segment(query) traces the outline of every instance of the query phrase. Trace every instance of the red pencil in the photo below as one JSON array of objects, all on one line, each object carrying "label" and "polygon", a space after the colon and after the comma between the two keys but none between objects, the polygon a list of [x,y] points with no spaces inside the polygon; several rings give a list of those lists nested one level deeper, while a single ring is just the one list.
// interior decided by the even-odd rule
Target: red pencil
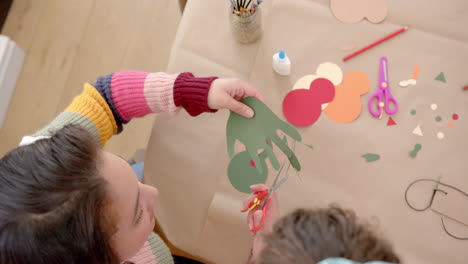
[{"label": "red pencil", "polygon": [[361,49],[343,58],[343,61],[346,61],[375,46],[383,42],[400,34],[404,32],[409,28],[406,26],[401,29],[379,40]]}]

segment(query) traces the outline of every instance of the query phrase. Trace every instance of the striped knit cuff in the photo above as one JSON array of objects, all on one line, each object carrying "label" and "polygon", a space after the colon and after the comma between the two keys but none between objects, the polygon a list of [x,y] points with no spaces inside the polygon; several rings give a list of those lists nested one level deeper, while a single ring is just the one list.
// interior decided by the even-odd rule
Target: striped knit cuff
[{"label": "striped knit cuff", "polygon": [[114,73],[112,73],[105,76],[98,77],[98,78],[94,86],[99,92],[101,95],[107,102],[114,116],[118,129],[118,133],[122,132],[123,128],[123,124],[129,123],[127,122],[129,121],[125,121],[120,114],[116,107],[112,97],[111,88],[111,81],[113,74]]},{"label": "striped knit cuff", "polygon": [[151,233],[144,245],[136,255],[127,261],[137,264],[175,264],[173,259],[170,251],[166,245],[158,235],[154,233]]},{"label": "striped knit cuff", "polygon": [[218,111],[209,108],[208,103],[208,95],[211,84],[218,77],[197,78],[191,73],[185,72],[187,73],[181,73],[176,80],[174,86],[174,102],[176,106],[181,106],[192,116],[196,116],[204,112],[214,112]]}]

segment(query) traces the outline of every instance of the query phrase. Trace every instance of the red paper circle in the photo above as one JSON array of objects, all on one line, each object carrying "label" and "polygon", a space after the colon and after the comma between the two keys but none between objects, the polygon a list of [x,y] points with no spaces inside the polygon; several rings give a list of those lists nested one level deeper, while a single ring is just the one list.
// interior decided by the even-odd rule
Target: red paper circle
[{"label": "red paper circle", "polygon": [[310,84],[310,91],[314,93],[314,98],[318,103],[322,104],[331,102],[334,98],[335,94],[335,87],[331,81],[327,79],[323,78],[319,78],[315,80]]},{"label": "red paper circle", "polygon": [[283,112],[288,121],[293,124],[297,126],[308,126],[313,124],[319,117],[321,113],[321,109],[320,104],[315,104],[311,102],[313,99],[313,94],[310,90],[306,89],[298,89],[294,90],[287,94],[283,101]]},{"label": "red paper circle", "polygon": [[459,118],[458,114],[453,114],[452,117],[453,120],[458,120]]}]

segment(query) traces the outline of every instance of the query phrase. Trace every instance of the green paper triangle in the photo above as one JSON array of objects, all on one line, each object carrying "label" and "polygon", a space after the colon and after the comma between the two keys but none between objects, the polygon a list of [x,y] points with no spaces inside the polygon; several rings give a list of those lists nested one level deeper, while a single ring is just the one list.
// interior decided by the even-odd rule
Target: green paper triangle
[{"label": "green paper triangle", "polygon": [[446,79],[444,73],[442,72],[434,79],[441,82],[446,83]]}]

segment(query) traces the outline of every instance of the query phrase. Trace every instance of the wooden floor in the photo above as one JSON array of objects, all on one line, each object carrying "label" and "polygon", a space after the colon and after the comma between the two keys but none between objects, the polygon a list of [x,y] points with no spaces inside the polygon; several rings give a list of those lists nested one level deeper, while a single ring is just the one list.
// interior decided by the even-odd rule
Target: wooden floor
[{"label": "wooden floor", "polygon": [[[179,1],[169,0],[36,0],[14,0],[1,34],[11,37],[26,53],[26,60],[12,100],[4,126],[0,133],[0,157],[16,146],[24,134],[31,133],[45,125],[58,113],[64,109],[74,96],[81,92],[83,82],[94,82],[98,76],[125,69],[151,71],[165,71],[171,46],[180,18]],[[122,134],[112,138],[106,147],[110,151],[128,158],[132,155],[135,149],[145,147],[149,137],[154,115],[142,119],[134,120],[127,126]]]}]

